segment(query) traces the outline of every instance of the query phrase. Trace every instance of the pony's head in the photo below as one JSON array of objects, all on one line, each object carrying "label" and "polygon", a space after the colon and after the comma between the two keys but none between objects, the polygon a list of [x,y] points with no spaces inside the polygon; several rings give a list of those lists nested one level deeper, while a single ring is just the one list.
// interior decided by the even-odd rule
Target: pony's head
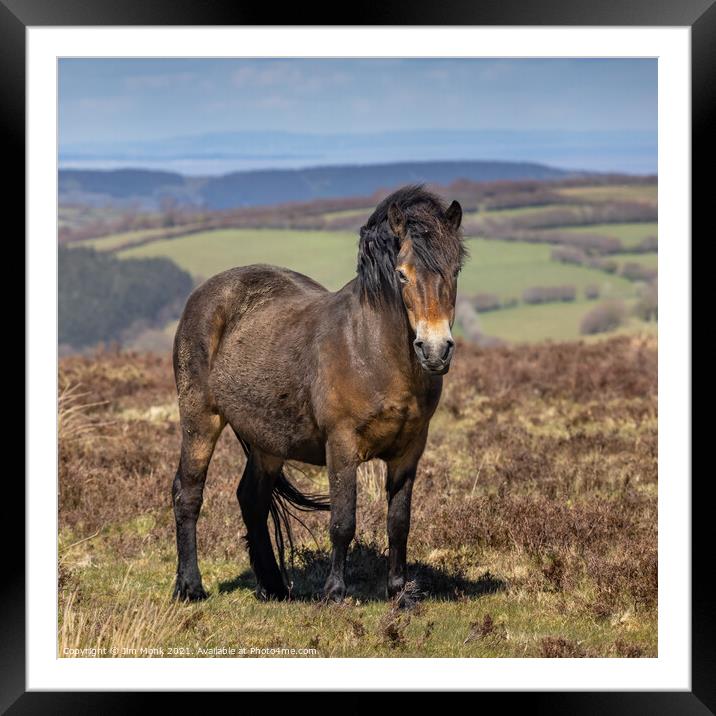
[{"label": "pony's head", "polygon": [[370,302],[399,304],[404,310],[413,333],[413,349],[422,368],[430,373],[443,374],[448,371],[454,348],[451,328],[454,322],[457,278],[466,254],[461,231],[462,209],[456,200],[446,207],[438,197],[419,186],[409,186],[387,197],[377,208],[361,231],[358,271],[363,297]]}]

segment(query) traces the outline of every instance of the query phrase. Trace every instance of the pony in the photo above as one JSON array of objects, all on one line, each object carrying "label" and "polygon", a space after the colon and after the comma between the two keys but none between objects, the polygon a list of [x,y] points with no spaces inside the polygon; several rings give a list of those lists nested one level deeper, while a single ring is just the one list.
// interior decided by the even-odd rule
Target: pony
[{"label": "pony", "polygon": [[[208,469],[217,440],[228,423],[245,451],[246,463],[237,491],[258,597],[282,600],[290,595],[284,559],[284,531],[291,541],[289,520],[293,510],[330,510],[331,567],[323,590],[326,598],[340,602],[346,594],[345,573],[348,547],[356,532],[356,471],[362,462],[378,458],[386,463],[388,558],[387,595],[390,599],[404,592],[412,491],[417,468],[456,345],[452,336],[458,275],[466,255],[461,229],[462,209],[457,200],[448,205],[421,186],[406,186],[384,198],[360,231],[356,277],[334,293],[303,274],[269,265],[252,265],[229,269],[205,281],[189,296],[175,335],[173,361],[180,415],[181,453],[172,488],[178,559],[174,597],[190,601],[206,598],[197,559],[196,528]],[[287,478],[283,468],[287,460],[328,467],[329,497],[300,492]],[[281,567],[276,561],[268,524],[270,514]]]}]

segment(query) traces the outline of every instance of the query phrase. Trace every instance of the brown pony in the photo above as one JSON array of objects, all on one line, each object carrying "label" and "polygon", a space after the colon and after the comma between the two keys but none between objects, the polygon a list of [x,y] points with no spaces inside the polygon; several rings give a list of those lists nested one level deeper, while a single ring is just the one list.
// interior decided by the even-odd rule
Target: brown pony
[{"label": "brown pony", "polygon": [[[228,422],[248,456],[237,494],[246,528],[250,560],[258,582],[257,593],[268,599],[288,596],[283,556],[283,527],[288,527],[289,508],[330,510],[331,569],[325,585],[325,596],[338,601],[344,598],[346,553],[355,532],[356,472],[360,463],[379,457],[387,463],[388,535],[389,539],[388,596],[399,594],[406,583],[406,552],[413,481],[454,349],[452,334],[457,279],[465,254],[460,228],[462,209],[455,200],[447,209],[438,197],[416,185],[398,190],[381,202],[360,232],[357,276],[334,294],[303,274],[263,264],[230,269],[208,280],[191,294],[177,329],[173,358],[182,429],[181,457],[172,490],[177,532],[178,561],[175,597],[191,600],[205,598],[196,552],[196,529],[207,471],[217,439]],[[328,467],[330,501],[301,493],[284,477],[283,464],[289,459]],[[268,528],[271,513],[282,569],[276,562]]]}]

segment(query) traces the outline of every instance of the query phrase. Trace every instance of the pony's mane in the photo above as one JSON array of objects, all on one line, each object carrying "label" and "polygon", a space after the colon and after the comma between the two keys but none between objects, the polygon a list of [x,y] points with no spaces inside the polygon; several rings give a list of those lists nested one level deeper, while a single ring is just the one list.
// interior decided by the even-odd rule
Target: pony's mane
[{"label": "pony's mane", "polygon": [[461,231],[452,229],[445,215],[446,206],[441,198],[425,189],[422,185],[409,185],[398,190],[381,201],[360,232],[357,272],[363,299],[373,303],[380,303],[399,294],[399,285],[395,272],[395,263],[399,248],[398,238],[393,234],[388,221],[388,209],[394,203],[402,210],[406,221],[406,231],[411,240],[416,259],[426,270],[439,273],[446,277],[460,269],[466,254]]}]

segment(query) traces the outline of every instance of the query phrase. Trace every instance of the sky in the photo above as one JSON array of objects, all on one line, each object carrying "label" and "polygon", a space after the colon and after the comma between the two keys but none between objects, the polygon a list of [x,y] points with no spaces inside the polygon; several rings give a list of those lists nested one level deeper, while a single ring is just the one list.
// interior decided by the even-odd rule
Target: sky
[{"label": "sky", "polygon": [[59,65],[59,128],[61,149],[82,144],[164,139],[205,133],[249,130],[306,132],[311,134],[360,133],[409,130],[624,131],[650,132],[656,138],[657,116],[657,60],[651,59],[130,59],[61,59]]}]

